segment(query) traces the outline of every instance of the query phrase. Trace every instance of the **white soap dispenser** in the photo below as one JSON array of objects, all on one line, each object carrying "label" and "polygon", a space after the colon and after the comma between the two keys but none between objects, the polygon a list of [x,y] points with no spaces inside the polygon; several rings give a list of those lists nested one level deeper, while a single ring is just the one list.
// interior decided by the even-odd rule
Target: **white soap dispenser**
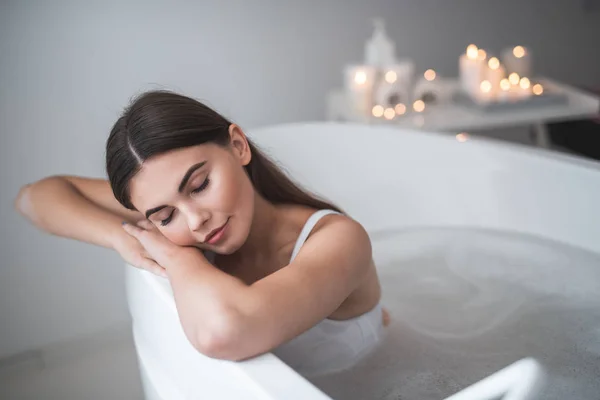
[{"label": "white soap dispenser", "polygon": [[396,62],[395,57],[395,44],[386,36],[384,20],[380,18],[377,18],[373,20],[375,28],[372,37],[367,42],[365,46],[365,58],[366,64],[381,68],[394,64]]}]

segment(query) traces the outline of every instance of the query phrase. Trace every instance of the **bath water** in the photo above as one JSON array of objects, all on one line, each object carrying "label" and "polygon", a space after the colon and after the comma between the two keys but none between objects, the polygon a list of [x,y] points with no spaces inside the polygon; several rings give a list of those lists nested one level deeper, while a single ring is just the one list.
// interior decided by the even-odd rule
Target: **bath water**
[{"label": "bath water", "polygon": [[479,230],[429,229],[391,233],[373,238],[374,255],[383,288],[383,303],[391,313],[392,321],[380,346],[353,368],[342,373],[309,379],[318,387],[334,399],[410,400],[443,399],[524,357],[533,357],[541,363],[546,377],[539,399],[600,399],[600,255],[565,245],[524,235]]}]

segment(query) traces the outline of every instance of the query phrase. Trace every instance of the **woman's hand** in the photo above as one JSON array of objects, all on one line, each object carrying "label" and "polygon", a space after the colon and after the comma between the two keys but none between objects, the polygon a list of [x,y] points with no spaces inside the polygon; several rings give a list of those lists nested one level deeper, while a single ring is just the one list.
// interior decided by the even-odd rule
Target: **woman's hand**
[{"label": "woman's hand", "polygon": [[140,244],[148,258],[154,262],[159,268],[166,269],[183,256],[187,252],[191,252],[190,248],[178,246],[169,240],[150,222],[146,220],[142,220],[135,225],[124,223],[123,228],[128,234]]},{"label": "woman's hand", "polygon": [[139,241],[139,240],[124,231],[123,233],[118,239],[114,241],[112,246],[114,250],[118,252],[123,259],[129,264],[135,267],[146,270],[153,273],[158,276],[167,277],[166,270],[155,261],[148,253]]}]

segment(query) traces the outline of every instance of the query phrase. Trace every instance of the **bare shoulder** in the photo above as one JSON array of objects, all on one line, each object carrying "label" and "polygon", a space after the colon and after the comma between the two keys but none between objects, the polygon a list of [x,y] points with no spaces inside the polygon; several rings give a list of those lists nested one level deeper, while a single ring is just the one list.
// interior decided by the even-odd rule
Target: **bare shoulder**
[{"label": "bare shoulder", "polygon": [[348,235],[366,235],[367,233],[363,225],[351,217],[344,214],[333,213],[323,216],[315,226],[312,233],[320,232],[326,229],[329,230],[334,229],[337,231],[348,231]]},{"label": "bare shoulder", "polygon": [[311,240],[342,248],[347,251],[355,255],[361,254],[370,258],[371,254],[371,242],[368,234],[364,226],[354,219],[344,214],[330,214],[321,218],[312,231],[307,243]]}]

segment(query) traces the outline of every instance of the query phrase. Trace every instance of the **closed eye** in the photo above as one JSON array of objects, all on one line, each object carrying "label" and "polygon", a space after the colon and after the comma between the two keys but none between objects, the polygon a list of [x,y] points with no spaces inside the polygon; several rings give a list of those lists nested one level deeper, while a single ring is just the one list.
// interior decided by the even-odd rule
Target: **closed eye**
[{"label": "closed eye", "polygon": [[[211,180],[207,177],[200,186],[190,192],[193,194],[199,193],[207,187],[210,181]],[[169,224],[172,220],[175,211],[174,209],[166,219],[160,221],[161,226],[165,226]]]},{"label": "closed eye", "polygon": [[207,177],[200,186],[190,192],[194,194],[195,194],[200,192],[205,189],[208,185],[210,181],[211,180]]},{"label": "closed eye", "polygon": [[173,210],[168,217],[160,222],[161,226],[165,226],[170,222],[171,222],[174,212],[174,210]]}]

